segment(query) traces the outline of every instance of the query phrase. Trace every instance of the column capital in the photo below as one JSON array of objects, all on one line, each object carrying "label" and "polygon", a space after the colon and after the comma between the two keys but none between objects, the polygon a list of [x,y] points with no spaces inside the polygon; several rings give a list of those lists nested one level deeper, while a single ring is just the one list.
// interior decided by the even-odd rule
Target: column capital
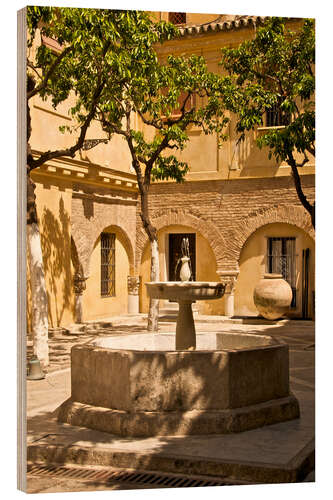
[{"label": "column capital", "polygon": [[128,294],[131,295],[137,295],[139,294],[140,280],[140,276],[128,276],[127,278]]},{"label": "column capital", "polygon": [[232,270],[228,271],[217,271],[217,273],[222,283],[226,284],[225,294],[233,294],[235,285],[239,272],[238,270]]},{"label": "column capital", "polygon": [[78,295],[82,295],[84,290],[86,289],[86,280],[89,278],[76,273],[74,276],[73,281],[73,285],[75,294]]}]

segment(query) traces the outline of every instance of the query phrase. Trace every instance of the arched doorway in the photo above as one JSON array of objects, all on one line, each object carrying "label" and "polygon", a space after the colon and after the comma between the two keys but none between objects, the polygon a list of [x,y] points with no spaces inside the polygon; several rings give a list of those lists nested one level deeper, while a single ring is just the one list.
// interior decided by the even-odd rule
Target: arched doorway
[{"label": "arched doorway", "polygon": [[253,233],[245,242],[240,253],[239,264],[239,274],[235,288],[235,316],[257,316],[258,312],[253,301],[253,290],[265,272],[281,272],[293,288],[293,303],[288,317],[300,317],[311,318],[313,314],[313,295],[315,287],[314,275],[315,259],[315,249],[314,240],[302,229],[292,224],[276,222],[262,226]]},{"label": "arched doorway", "polygon": [[[195,279],[198,281],[220,281],[217,271],[218,267],[216,256],[209,242],[205,236],[195,228],[186,225],[176,224],[172,224],[163,227],[158,230],[158,239],[160,262],[160,280],[165,281],[170,279],[174,279],[174,264],[177,259],[177,244],[180,244],[182,237],[185,236],[191,240],[190,251],[192,259],[192,266],[195,271]],[[150,246],[147,242],[142,252],[142,257],[140,267],[140,274],[142,278],[142,284],[140,296],[140,312],[147,312],[149,302],[144,284],[145,282],[150,281]],[[224,298],[212,301],[201,301],[196,303],[196,308],[200,314],[206,314],[221,315],[224,311]],[[176,255],[171,255],[172,251]]]}]

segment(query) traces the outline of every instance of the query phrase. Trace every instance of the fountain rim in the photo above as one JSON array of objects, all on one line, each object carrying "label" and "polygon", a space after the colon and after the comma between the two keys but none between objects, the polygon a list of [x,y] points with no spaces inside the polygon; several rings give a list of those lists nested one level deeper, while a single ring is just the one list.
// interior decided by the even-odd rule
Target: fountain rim
[{"label": "fountain rim", "polygon": [[227,286],[224,283],[220,282],[214,282],[192,281],[155,281],[153,282],[146,282],[145,285],[148,286],[164,286],[178,288],[188,288],[189,286],[192,288],[219,288]]},{"label": "fountain rim", "polygon": [[[268,343],[261,345],[247,346],[249,347],[234,348],[228,347],[220,349],[178,349],[143,349],[123,347],[102,346],[97,344],[98,341],[103,339],[97,339],[91,342],[91,341],[85,344],[74,346],[77,347],[86,347],[111,351],[138,353],[152,354],[181,353],[193,354],[198,355],[202,353],[220,353],[227,352],[231,353],[243,351],[247,351],[269,349],[283,346],[287,346],[287,343],[279,339],[276,339],[269,335],[260,335],[261,340],[265,339]],[[163,332],[153,334],[139,333],[135,335],[150,335],[154,336],[167,335],[173,335],[168,332]],[[256,336],[255,334],[243,333],[234,333],[228,335],[251,337]],[[111,335],[102,338],[111,338],[118,337],[122,339],[123,335],[115,336],[117,335]],[[200,333],[196,335],[205,335],[206,332]],[[212,332],[217,335],[223,332]],[[274,341],[271,343],[268,341]]]}]

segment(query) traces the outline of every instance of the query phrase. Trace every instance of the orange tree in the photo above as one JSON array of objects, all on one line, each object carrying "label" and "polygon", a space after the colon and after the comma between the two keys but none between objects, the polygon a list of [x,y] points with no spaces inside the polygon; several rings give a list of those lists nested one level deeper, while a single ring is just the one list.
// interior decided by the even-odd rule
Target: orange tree
[{"label": "orange tree", "polygon": [[265,25],[257,29],[254,39],[240,44],[238,48],[223,50],[221,64],[228,74],[223,80],[221,98],[226,109],[236,114],[237,120],[236,129],[242,140],[246,131],[253,129],[262,124],[263,115],[270,109],[279,115],[281,127],[266,128],[257,139],[258,147],[268,146],[270,157],[274,156],[277,161],[285,161],[290,166],[298,198],[311,217],[313,226],[315,226],[315,203],[310,202],[303,190],[299,171],[309,160],[310,155],[315,156],[315,109],[313,100],[315,89],[315,37],[314,20],[306,19],[299,31],[294,32],[287,28],[287,19],[274,17],[269,19]]}]

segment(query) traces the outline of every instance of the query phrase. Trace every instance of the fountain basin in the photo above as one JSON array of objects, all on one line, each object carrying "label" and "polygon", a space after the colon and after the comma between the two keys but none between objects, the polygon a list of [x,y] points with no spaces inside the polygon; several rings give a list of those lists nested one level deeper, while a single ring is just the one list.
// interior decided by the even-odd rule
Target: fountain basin
[{"label": "fountain basin", "polygon": [[146,334],[106,337],[91,344],[74,346],[71,353],[71,398],[60,407],[58,417],[60,421],[123,436],[183,435],[196,434],[218,434],[242,431],[299,417],[298,401],[289,391],[289,377],[288,346],[269,337],[250,334],[197,334],[197,349],[193,351],[175,351],[175,334]]},{"label": "fountain basin", "polygon": [[146,283],[147,291],[148,295],[152,298],[159,299],[165,299],[177,301],[186,301],[193,302],[197,300],[207,300],[218,299],[223,296],[226,285],[222,283],[212,282],[182,281],[176,281],[174,282],[152,282]]}]

